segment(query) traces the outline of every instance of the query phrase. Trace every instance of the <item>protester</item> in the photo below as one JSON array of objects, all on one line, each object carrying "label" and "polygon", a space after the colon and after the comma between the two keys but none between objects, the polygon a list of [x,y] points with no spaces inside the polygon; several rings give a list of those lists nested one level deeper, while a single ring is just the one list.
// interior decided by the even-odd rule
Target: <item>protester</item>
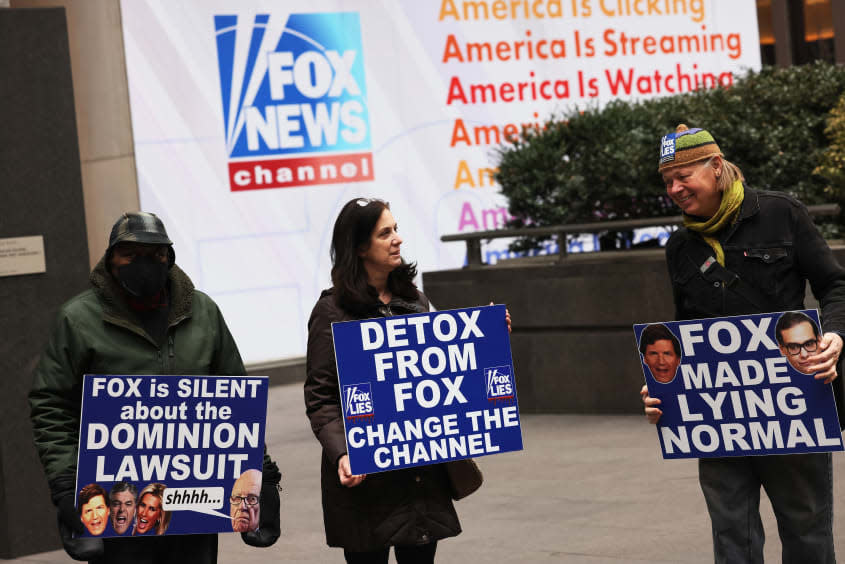
[{"label": "protester", "polygon": [[[65,550],[76,560],[92,560],[100,564],[164,563],[201,564],[217,562],[217,535],[199,534],[145,538],[73,538],[72,534],[84,532],[73,504],[80,419],[82,380],[83,374],[163,374],[246,375],[240,354],[216,304],[205,294],[196,290],[188,277],[175,263],[175,253],[162,221],[151,213],[134,212],[123,214],[113,226],[107,250],[90,275],[91,288],[64,304],[37,369],[29,397],[35,442],[59,516],[59,529]],[[259,531],[242,534],[244,543],[269,547],[279,535],[278,468],[265,451],[263,472],[262,503],[265,509]]]},{"label": "protester", "polygon": [[346,447],[330,323],[365,318],[425,312],[429,310],[428,299],[414,286],[415,264],[407,264],[400,255],[401,238],[387,203],[376,199],[354,199],[344,206],[335,223],[331,247],[333,288],[323,292],[310,316],[306,366],[305,402],[312,429],[323,448],[321,475],[324,521],[327,544],[343,548],[347,563],[387,563],[389,546],[395,546],[397,562],[433,562],[438,540],[460,534],[461,528],[451,498],[447,474],[442,464],[384,472],[368,476],[351,474]]},{"label": "protester", "polygon": [[450,495],[450,485],[443,463],[365,475],[352,475],[347,455],[331,327],[333,322],[425,312],[429,311],[428,299],[415,287],[416,265],[404,261],[399,250],[403,241],[397,231],[397,224],[386,202],[376,199],[353,199],[344,205],[335,223],[331,247],[333,287],[322,293],[309,318],[305,392],[306,410],[314,433],[323,448],[321,467],[322,501],[327,545],[343,548],[347,563],[387,563],[391,545],[399,563],[433,563],[438,540],[460,534],[461,528]]},{"label": "protester", "polygon": [[[806,279],[819,301],[825,330],[807,368],[820,384],[833,382],[841,406],[842,380],[837,380],[836,364],[843,346],[842,334],[845,330],[845,274],[801,203],[783,193],[752,190],[745,186],[741,171],[725,158],[709,131],[679,125],[675,133],[662,138],[659,168],[669,197],[683,210],[684,226],[671,235],[665,251],[673,291],[677,320],[683,320],[803,309]],[[832,464],[830,452],[783,456],[749,456],[699,459],[699,478],[711,519],[715,562],[763,562],[764,531],[759,513],[760,486],[764,486],[774,509],[782,544],[783,563],[835,563],[832,527]],[[647,419],[655,424],[661,416],[658,398],[651,398],[645,385],[641,391]]]}]

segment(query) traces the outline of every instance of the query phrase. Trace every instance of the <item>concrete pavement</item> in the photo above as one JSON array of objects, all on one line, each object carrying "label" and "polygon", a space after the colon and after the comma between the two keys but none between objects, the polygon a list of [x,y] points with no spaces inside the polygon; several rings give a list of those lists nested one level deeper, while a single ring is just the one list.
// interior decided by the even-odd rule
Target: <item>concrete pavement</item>
[{"label": "concrete pavement", "polygon": [[[465,532],[438,545],[438,563],[521,563],[616,564],[624,562],[712,563],[709,520],[698,484],[695,460],[662,461],[655,431],[641,416],[524,415],[522,419],[525,451],[478,458],[486,482],[478,492],[456,504]],[[270,388],[267,439],[268,447],[284,473],[282,500],[282,538],[270,549],[257,549],[244,545],[237,534],[221,534],[219,562],[253,564],[268,562],[314,563],[343,563],[342,551],[325,547],[320,501],[319,480],[320,449],[304,414],[301,384]],[[845,559],[845,454],[834,454],[836,551]],[[763,494],[761,504],[767,539],[766,561],[780,562],[780,544],[771,507]],[[48,564],[73,563],[61,550],[19,558],[8,562]]]}]

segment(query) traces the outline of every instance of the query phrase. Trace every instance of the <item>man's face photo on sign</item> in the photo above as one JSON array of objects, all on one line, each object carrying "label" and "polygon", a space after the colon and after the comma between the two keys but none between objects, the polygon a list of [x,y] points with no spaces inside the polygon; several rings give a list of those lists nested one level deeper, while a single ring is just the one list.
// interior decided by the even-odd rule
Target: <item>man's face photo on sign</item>
[{"label": "man's face photo on sign", "polygon": [[108,521],[107,517],[108,513],[108,509],[106,503],[106,492],[102,487],[96,484],[89,484],[80,491],[78,508],[81,520],[86,529],[91,535],[98,536],[104,532]]},{"label": "man's face photo on sign", "polygon": [[136,488],[131,484],[124,482],[119,482],[112,487],[110,494],[110,502],[109,507],[111,524],[113,529],[116,534],[121,535],[125,534],[131,525],[135,515],[136,495]]},{"label": "man's face photo on sign", "polygon": [[680,344],[676,336],[663,324],[654,324],[648,326],[641,334],[640,349],[643,359],[655,380],[661,383],[668,383],[674,380],[681,360],[681,353]]},{"label": "man's face photo on sign", "polygon": [[230,512],[232,520],[233,532],[244,532],[255,531],[259,526],[260,504],[259,506],[262,480],[262,474],[259,470],[251,469],[243,473],[234,484],[230,498]]},{"label": "man's face photo on sign", "polygon": [[809,367],[813,365],[811,358],[818,350],[820,335],[818,327],[810,317],[800,312],[786,312],[779,319],[776,326],[776,334],[779,348],[781,353],[788,361],[792,367],[802,374],[811,374],[814,372]]}]

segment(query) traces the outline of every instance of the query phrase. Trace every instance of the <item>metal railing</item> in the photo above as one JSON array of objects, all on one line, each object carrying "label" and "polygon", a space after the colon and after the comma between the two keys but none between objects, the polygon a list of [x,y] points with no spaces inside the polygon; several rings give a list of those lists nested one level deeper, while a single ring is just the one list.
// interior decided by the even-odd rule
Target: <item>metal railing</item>
[{"label": "metal railing", "polygon": [[[628,231],[641,228],[678,225],[682,224],[682,215],[664,217],[594,222],[531,228],[517,228],[470,232],[470,233],[442,235],[441,241],[446,242],[465,241],[467,246],[467,267],[479,267],[484,265],[481,259],[481,241],[509,237],[540,237],[553,235],[557,237],[558,245],[558,262],[564,261],[568,255],[566,241],[567,234],[597,233],[607,231]],[[808,206],[808,211],[812,217],[837,215],[840,209],[838,204],[820,204]]]}]

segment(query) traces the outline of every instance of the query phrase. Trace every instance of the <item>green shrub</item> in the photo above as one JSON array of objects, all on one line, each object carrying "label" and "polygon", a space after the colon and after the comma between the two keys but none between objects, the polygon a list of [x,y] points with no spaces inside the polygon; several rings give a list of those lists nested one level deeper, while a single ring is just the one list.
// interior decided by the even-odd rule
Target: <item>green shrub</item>
[{"label": "green shrub", "polygon": [[819,166],[813,171],[826,181],[824,192],[829,201],[840,203],[840,208],[845,209],[845,95],[839,99],[836,106],[830,111],[825,132],[830,144],[822,153]]},{"label": "green shrub", "polygon": [[[825,135],[826,117],[845,91],[845,68],[818,61],[810,65],[779,69],[768,67],[736,79],[731,87],[706,90],[639,102],[613,101],[601,109],[574,110],[549,120],[542,131],[525,130],[519,140],[498,148],[499,169],[496,178],[509,202],[510,213],[516,217],[509,226],[538,226],[617,219],[675,215],[680,212],[667,198],[657,172],[659,139],[681,123],[711,131],[727,159],[740,166],[750,187],[788,192],[807,204],[832,202],[834,196],[843,193],[842,164],[845,158],[845,107],[836,126],[842,146],[835,157],[828,153],[830,164],[815,174],[830,143]],[[526,239],[515,244],[515,249],[534,247],[538,241]],[[838,185],[820,175],[835,168]],[[834,226],[845,227],[840,218]]]}]

